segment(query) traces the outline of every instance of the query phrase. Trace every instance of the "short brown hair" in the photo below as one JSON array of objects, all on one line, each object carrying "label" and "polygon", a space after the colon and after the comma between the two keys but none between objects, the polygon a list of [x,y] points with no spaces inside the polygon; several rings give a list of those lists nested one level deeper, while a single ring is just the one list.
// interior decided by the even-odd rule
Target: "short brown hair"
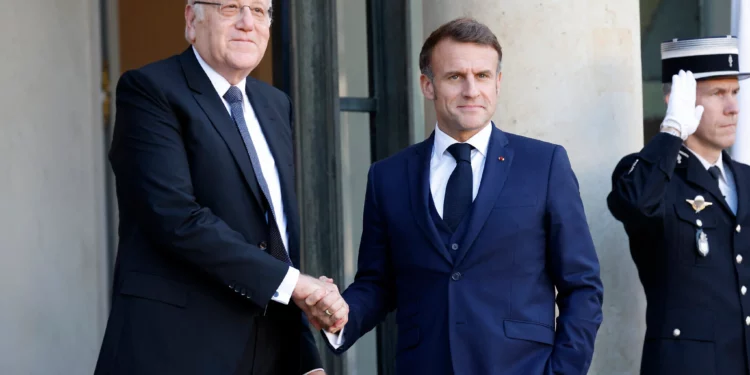
[{"label": "short brown hair", "polygon": [[419,58],[419,65],[421,73],[432,79],[433,75],[431,64],[432,53],[435,46],[441,41],[445,39],[451,39],[457,42],[466,43],[472,43],[485,46],[489,46],[495,49],[498,54],[498,66],[497,71],[500,72],[500,63],[502,60],[502,49],[494,33],[485,25],[471,18],[458,18],[442,25],[437,29],[431,33],[424,43]]}]

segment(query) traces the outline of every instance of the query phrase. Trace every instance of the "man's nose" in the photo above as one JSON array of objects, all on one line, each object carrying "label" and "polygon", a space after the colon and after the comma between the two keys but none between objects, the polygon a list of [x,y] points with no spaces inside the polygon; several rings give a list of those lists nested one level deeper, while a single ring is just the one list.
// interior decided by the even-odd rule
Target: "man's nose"
[{"label": "man's nose", "polygon": [[476,81],[473,76],[470,76],[464,81],[463,94],[466,97],[475,97],[479,95],[479,92]]}]

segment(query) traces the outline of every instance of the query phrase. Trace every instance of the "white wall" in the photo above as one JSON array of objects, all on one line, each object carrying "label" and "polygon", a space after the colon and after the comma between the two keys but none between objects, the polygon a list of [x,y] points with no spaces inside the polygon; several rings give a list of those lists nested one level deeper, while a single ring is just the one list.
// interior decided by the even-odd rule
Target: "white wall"
[{"label": "white wall", "polygon": [[[644,315],[645,305],[642,289],[629,253],[627,240],[621,225],[612,218],[606,206],[606,197],[610,188],[610,176],[618,160],[626,154],[639,150],[643,145],[639,5],[637,0],[541,0],[537,1],[451,0],[423,1],[424,38],[441,24],[459,16],[471,16],[488,25],[498,37],[503,48],[503,72],[498,109],[493,121],[503,130],[560,144],[566,147],[578,179],[589,223],[600,260],[604,289],[604,322],[599,332],[594,360],[590,373],[604,375],[633,374],[638,372],[642,340],[645,329]],[[433,104],[428,101],[425,105],[426,131],[432,131],[435,121]]]},{"label": "white wall", "polygon": [[25,0],[3,2],[0,14],[1,35],[0,44],[0,111],[0,260],[0,374],[92,374],[106,320],[108,285],[106,273],[106,232],[104,182],[105,163],[102,112],[99,104],[100,60],[98,0]]}]

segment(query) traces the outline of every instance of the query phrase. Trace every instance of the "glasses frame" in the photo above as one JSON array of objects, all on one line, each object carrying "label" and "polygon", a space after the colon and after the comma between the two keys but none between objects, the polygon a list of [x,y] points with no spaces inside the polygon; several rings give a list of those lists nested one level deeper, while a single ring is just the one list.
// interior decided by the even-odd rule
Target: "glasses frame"
[{"label": "glasses frame", "polygon": [[[231,17],[224,16],[222,12],[221,13],[221,8],[228,4],[218,2],[200,1],[194,1],[191,5],[214,5],[219,7],[217,9],[222,17],[229,19],[231,19]],[[273,17],[273,8],[271,7],[266,10],[266,15],[268,19],[267,21],[269,26],[271,24]],[[238,18],[241,17],[243,9],[246,7],[252,12],[252,5],[243,5],[239,4],[239,11],[237,16],[234,17]]]}]

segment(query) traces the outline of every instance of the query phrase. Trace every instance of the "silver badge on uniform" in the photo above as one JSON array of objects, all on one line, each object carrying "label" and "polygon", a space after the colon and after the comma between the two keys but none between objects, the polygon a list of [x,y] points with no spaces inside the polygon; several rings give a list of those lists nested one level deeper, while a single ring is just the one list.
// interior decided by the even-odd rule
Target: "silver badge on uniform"
[{"label": "silver badge on uniform", "polygon": [[707,207],[712,205],[714,203],[706,201],[704,197],[700,195],[699,195],[692,199],[687,199],[686,202],[689,203],[696,213],[698,213]]},{"label": "silver badge on uniform", "polygon": [[704,257],[708,256],[709,250],[709,245],[707,236],[703,230],[699,228],[696,232],[696,239],[697,249],[700,254]]}]

